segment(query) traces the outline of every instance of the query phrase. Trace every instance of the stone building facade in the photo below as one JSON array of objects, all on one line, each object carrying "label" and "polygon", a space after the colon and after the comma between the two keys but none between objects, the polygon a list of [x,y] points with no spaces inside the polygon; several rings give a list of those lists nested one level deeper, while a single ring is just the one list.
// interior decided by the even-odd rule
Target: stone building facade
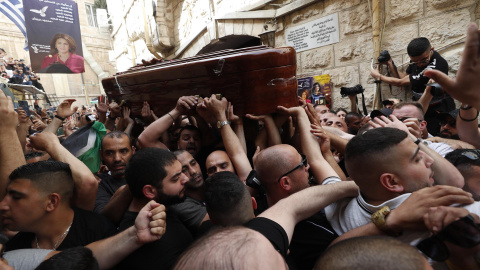
[{"label": "stone building facade", "polygon": [[[81,105],[87,104],[86,95],[91,99],[100,95],[104,91],[99,80],[103,77],[109,76],[116,73],[115,63],[109,61],[109,53],[112,49],[112,41],[108,29],[104,29],[94,26],[87,16],[91,15],[86,8],[93,6],[95,0],[77,0],[78,9],[82,38],[85,63],[85,73],[81,74],[38,74],[41,82],[47,94],[56,94],[60,102],[64,99],[71,98],[78,99],[76,104]],[[7,56],[11,56],[15,59],[25,59],[27,65],[30,61],[28,51],[23,50],[25,39],[23,35],[13,22],[0,12],[0,47],[7,51]]]},{"label": "stone building facade", "polygon": [[[245,44],[255,44],[260,33],[264,31],[264,24],[275,18],[276,24],[275,47],[286,46],[285,30],[337,12],[339,20],[339,42],[334,44],[297,53],[297,77],[330,74],[333,85],[333,108],[349,107],[349,99],[340,97],[340,87],[361,84],[365,87],[365,98],[368,106],[372,106],[374,94],[374,84],[369,72],[373,55],[372,34],[371,0],[152,0],[107,0],[109,15],[112,21],[113,57],[118,71],[124,71],[142,59],[150,59],[155,56],[170,59],[187,57],[221,48],[237,48]],[[480,0],[380,0],[380,22],[382,33],[381,50],[389,50],[396,64],[405,69],[409,60],[405,49],[412,38],[423,36],[428,38],[432,44],[447,60],[450,66],[450,75],[454,75],[459,65],[466,29],[470,22],[480,22]],[[395,97],[405,100],[410,98],[409,89],[393,87],[390,91],[388,85],[382,84],[382,93],[384,98]]]}]

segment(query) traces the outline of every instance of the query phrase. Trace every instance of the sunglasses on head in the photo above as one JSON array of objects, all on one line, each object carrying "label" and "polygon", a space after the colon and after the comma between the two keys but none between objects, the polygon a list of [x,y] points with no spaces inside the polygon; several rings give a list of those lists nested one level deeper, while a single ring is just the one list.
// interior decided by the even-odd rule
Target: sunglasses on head
[{"label": "sunglasses on head", "polygon": [[307,158],[304,154],[300,154],[302,159],[301,163],[300,163],[295,167],[281,176],[279,177],[277,182],[280,182],[280,179],[285,176],[286,176],[299,168],[301,168],[303,166],[307,167],[308,163]]},{"label": "sunglasses on head", "polygon": [[436,261],[444,261],[448,259],[450,255],[448,248],[443,241],[447,241],[463,248],[471,248],[480,244],[480,226],[474,223],[474,218],[470,214],[446,226],[442,231],[437,234],[423,240],[416,246],[422,253]]}]

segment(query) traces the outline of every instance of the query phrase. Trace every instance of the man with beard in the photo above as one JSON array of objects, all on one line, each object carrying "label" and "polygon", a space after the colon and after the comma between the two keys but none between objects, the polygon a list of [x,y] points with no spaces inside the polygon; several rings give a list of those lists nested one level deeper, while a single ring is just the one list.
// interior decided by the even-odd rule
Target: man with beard
[{"label": "man with beard", "polygon": [[458,140],[460,139],[457,132],[456,125],[456,120],[458,115],[459,109],[456,109],[451,111],[447,113],[440,113],[436,116],[439,121],[440,125],[440,132],[438,136],[443,138],[450,139]]},{"label": "man with beard", "polygon": [[166,150],[155,148],[146,148],[138,151],[133,155],[128,164],[125,173],[126,182],[131,192],[133,198],[120,224],[119,229],[123,230],[133,225],[136,217],[141,208],[148,202],[152,200],[162,204],[167,208],[166,213],[166,221],[168,228],[161,239],[143,246],[132,254],[119,264],[117,269],[157,269],[160,267],[163,269],[170,269],[173,265],[180,254],[192,243],[193,239],[188,230],[170,209],[172,205],[182,202],[186,196],[184,194],[186,189],[185,184],[190,180],[183,172],[182,164],[177,159],[174,154]]},{"label": "man with beard", "polygon": [[171,206],[169,209],[175,212],[184,225],[188,227],[191,232],[195,233],[198,227],[205,221],[209,219],[204,202],[204,189],[203,191],[204,180],[200,166],[193,156],[187,150],[178,150],[174,152],[177,159],[182,165],[182,172],[187,176],[189,180],[185,185],[185,201],[181,203]]},{"label": "man with beard", "polygon": [[107,174],[100,174],[101,181],[100,181],[95,204],[94,212],[102,214],[116,224],[121,218],[131,200],[131,196],[127,186],[126,187],[125,172],[126,165],[135,151],[131,144],[130,136],[122,131],[113,131],[104,136],[101,143],[101,155],[103,164],[107,166],[109,173]]}]

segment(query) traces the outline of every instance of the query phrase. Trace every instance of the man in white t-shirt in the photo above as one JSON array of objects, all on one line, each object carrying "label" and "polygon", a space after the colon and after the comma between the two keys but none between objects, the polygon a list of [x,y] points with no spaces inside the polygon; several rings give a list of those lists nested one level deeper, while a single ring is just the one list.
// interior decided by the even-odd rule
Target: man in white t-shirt
[{"label": "man in white t-shirt", "polygon": [[[371,216],[385,206],[389,207],[389,211],[396,208],[401,204],[415,191],[437,184],[459,186],[463,186],[463,178],[455,167],[442,157],[431,150],[412,135],[397,128],[382,127],[370,130],[363,134],[355,137],[347,144],[345,157],[347,172],[359,187],[359,196],[353,199],[344,199],[328,206],[325,210],[328,219],[336,233],[340,235],[356,228],[372,222]],[[388,234],[398,236],[399,240],[415,245],[420,240],[429,236],[429,231],[400,231],[384,226],[378,227]],[[480,201],[463,207],[471,213],[480,215]],[[321,184],[326,185],[340,181],[334,177],[326,180]],[[383,117],[384,121],[401,126],[395,116],[393,122]],[[383,218],[388,220],[388,213],[383,213]]]}]

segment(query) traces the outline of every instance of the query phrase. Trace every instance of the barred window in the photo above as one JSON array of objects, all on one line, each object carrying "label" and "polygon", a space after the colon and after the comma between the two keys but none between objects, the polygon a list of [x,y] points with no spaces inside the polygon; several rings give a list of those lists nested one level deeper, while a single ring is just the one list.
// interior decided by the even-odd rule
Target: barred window
[{"label": "barred window", "polygon": [[88,25],[94,27],[98,27],[97,20],[96,21],[95,11],[93,7],[93,4],[85,3],[85,7],[87,18]]}]

